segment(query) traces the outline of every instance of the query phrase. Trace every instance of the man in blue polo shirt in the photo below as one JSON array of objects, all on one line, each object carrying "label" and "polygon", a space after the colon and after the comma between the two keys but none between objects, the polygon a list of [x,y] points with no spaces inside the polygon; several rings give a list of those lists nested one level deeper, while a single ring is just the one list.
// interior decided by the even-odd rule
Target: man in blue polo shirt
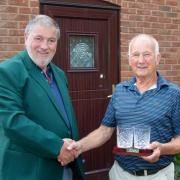
[{"label": "man in blue polo shirt", "polygon": [[121,126],[132,127],[138,125],[144,126],[146,125],[151,127],[150,143],[148,148],[153,150],[152,154],[148,156],[126,156],[116,155],[114,164],[111,169],[109,174],[110,180],[169,180],[174,180],[174,172],[173,155],[180,152],[180,88],[174,84],[164,79],[157,71],[157,67],[159,63],[160,59],[159,46],[157,41],[151,35],[141,34],[136,36],[130,41],[129,48],[129,63],[135,76],[130,80],[118,84],[109,104],[105,115],[99,128],[89,134],[89,135],[77,142],[72,144],[68,149],[76,149],[78,154],[100,146],[109,140],[117,126]]}]

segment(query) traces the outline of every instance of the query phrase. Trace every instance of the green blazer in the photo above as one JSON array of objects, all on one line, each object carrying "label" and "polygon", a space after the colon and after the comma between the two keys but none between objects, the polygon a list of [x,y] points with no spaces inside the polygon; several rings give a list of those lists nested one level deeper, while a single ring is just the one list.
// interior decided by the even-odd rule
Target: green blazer
[{"label": "green blazer", "polygon": [[[64,72],[52,63],[50,65],[59,89],[62,95],[63,100],[72,129],[72,137],[69,129],[64,119],[63,114],[59,109],[58,105],[57,105],[50,88],[41,71],[32,61],[28,55],[27,51],[23,51],[12,58],[1,63],[0,66],[0,180],[62,180],[63,167],[57,162],[57,156],[63,144],[63,138],[73,138],[74,140],[78,140],[78,134],[75,116],[73,110],[71,99],[68,93],[67,82]],[[77,158],[74,162],[70,164],[74,173],[73,180],[81,180],[85,179],[84,176],[81,158]]]}]

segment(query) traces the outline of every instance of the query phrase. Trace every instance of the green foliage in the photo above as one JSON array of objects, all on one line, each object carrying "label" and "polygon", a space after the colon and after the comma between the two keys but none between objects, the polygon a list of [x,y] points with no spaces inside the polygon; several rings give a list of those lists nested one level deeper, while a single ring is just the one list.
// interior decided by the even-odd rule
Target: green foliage
[{"label": "green foliage", "polygon": [[174,162],[175,166],[175,180],[180,180],[180,154],[176,154]]},{"label": "green foliage", "polygon": [[175,162],[179,164],[180,164],[180,154],[176,154],[175,158]]}]

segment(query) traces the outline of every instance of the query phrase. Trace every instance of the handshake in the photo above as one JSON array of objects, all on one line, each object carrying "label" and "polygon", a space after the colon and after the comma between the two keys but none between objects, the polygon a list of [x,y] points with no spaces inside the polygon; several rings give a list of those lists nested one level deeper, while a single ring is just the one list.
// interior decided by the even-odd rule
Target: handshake
[{"label": "handshake", "polygon": [[64,141],[64,143],[61,149],[57,158],[58,162],[63,166],[67,165],[69,163],[79,156],[82,152],[82,146],[77,140],[77,142],[71,139],[68,139],[67,138],[63,139]]}]

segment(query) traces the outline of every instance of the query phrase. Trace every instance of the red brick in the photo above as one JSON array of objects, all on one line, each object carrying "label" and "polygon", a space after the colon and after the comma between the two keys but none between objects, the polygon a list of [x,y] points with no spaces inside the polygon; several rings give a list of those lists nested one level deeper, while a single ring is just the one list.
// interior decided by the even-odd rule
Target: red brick
[{"label": "red brick", "polygon": [[10,29],[8,28],[13,28],[17,29],[18,27],[18,26],[17,22],[11,21],[0,21],[0,28],[5,28]]},{"label": "red brick", "polygon": [[164,26],[168,29],[178,29],[179,25],[180,24],[167,24]]},{"label": "red brick", "polygon": [[28,6],[29,0],[9,0],[8,3],[9,5],[22,6]]},{"label": "red brick", "polygon": [[158,29],[163,28],[165,27],[165,24],[163,23],[154,23],[154,21],[151,25],[152,28],[160,28]]},{"label": "red brick", "polygon": [[172,70],[172,69],[171,65],[167,64],[169,65],[165,64],[160,64],[158,69],[161,70]]},{"label": "red brick", "polygon": [[[144,22],[139,22],[135,23],[138,24],[135,26],[140,27],[141,27],[144,28],[142,27],[150,28],[151,26],[152,25],[148,22],[142,21]],[[152,33],[152,32],[151,31],[151,33]]]},{"label": "red brick", "polygon": [[139,15],[129,15],[129,20],[139,21],[143,21],[143,19],[144,21],[143,16]]},{"label": "red brick", "polygon": [[169,6],[160,6],[159,10],[162,11],[172,12],[171,11],[171,7]]},{"label": "red brick", "polygon": [[25,29],[26,26],[29,20],[27,21],[23,21],[19,22],[19,28],[21,29]]},{"label": "red brick", "polygon": [[31,8],[27,7],[20,7],[19,9],[19,13],[22,14],[31,14]]},{"label": "red brick", "polygon": [[159,21],[158,17],[150,16],[144,16],[144,21],[149,22],[158,22]]},{"label": "red brick", "polygon": [[172,65],[172,70],[176,70],[180,72],[180,64],[175,64],[177,65]]},{"label": "red brick", "polygon": [[1,0],[0,3],[0,5],[7,5],[7,1],[9,0]]},{"label": "red brick", "polygon": [[[165,64],[177,64],[177,59],[175,55],[174,54],[170,54],[170,52],[168,56],[169,60],[167,59],[165,60]],[[173,59],[174,59],[174,60],[173,61]]]},{"label": "red brick", "polygon": [[174,18],[178,17],[178,13],[174,13],[170,12],[165,14],[167,15],[165,16]]},{"label": "red brick", "polygon": [[24,34],[24,30],[18,29],[10,29],[9,32],[9,36],[22,36]]},{"label": "red brick", "polygon": [[8,36],[8,34],[9,34],[7,29],[2,29],[4,28],[0,29],[0,36]]},{"label": "red brick", "polygon": [[166,0],[166,5],[175,6],[179,5],[177,4],[179,3],[175,0]]},{"label": "red brick", "polygon": [[18,42],[18,37],[16,36],[10,36],[8,37],[4,36],[0,38],[0,44],[17,44]]},{"label": "red brick", "polygon": [[18,8],[13,6],[2,6],[1,4],[0,8],[0,12],[3,13],[11,12],[12,13],[18,13]]},{"label": "red brick", "polygon": [[165,14],[166,13],[158,10],[155,11],[152,11],[152,16],[154,16],[163,17]]},{"label": "red brick", "polygon": [[149,9],[154,10],[159,10],[159,6],[157,4],[147,3],[146,5],[145,3],[143,9],[151,10]]},{"label": "red brick", "polygon": [[135,14],[136,13],[136,9],[129,8],[127,9],[122,9],[122,14]]},{"label": "red brick", "polygon": [[159,5],[157,4],[161,5],[165,4],[166,0],[152,0],[152,4],[153,3],[157,5]]},{"label": "red brick", "polygon": [[129,8],[133,8],[140,9],[143,7],[143,3],[138,2],[140,3],[134,2],[129,2],[128,5]]},{"label": "red brick", "polygon": [[151,10],[137,9],[137,14],[142,15],[151,15]]},{"label": "red brick", "polygon": [[165,17],[160,17],[158,18],[160,23],[165,23],[163,24],[167,23],[171,23],[173,21],[169,18]]},{"label": "red brick", "polygon": [[38,14],[39,14],[39,8],[32,8],[32,11],[31,11],[33,15]]},{"label": "red brick", "polygon": [[14,44],[0,44],[0,47],[1,51],[8,51],[6,52],[11,51],[21,51],[24,47],[24,45]]},{"label": "red brick", "polygon": [[149,34],[157,34],[159,31],[159,29],[147,28],[142,29],[144,30],[144,33]]},{"label": "red brick", "polygon": [[39,4],[38,0],[35,1],[31,0],[30,3],[30,7],[35,7],[36,9],[39,5]]}]

